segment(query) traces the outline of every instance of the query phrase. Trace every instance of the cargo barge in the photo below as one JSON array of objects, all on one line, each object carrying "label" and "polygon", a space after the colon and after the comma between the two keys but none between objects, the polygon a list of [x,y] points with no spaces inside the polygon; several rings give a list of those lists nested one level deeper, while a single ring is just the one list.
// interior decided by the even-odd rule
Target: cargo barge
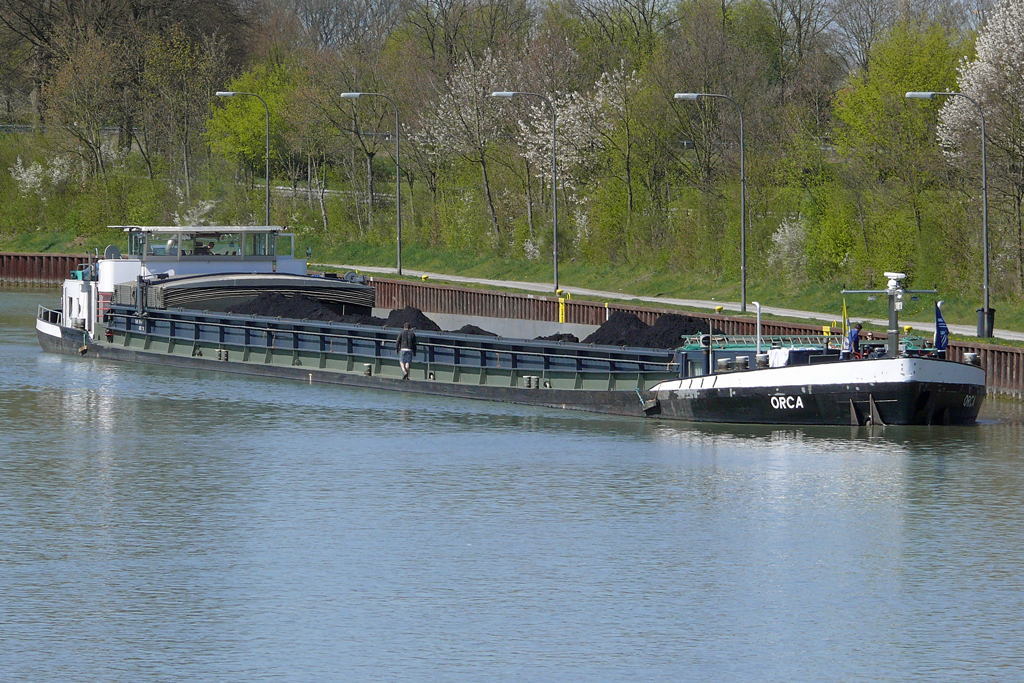
[{"label": "cargo barge", "polygon": [[[129,234],[129,254],[109,246],[103,257],[81,265],[63,285],[60,308],[39,307],[36,329],[43,350],[64,354],[383,389],[552,407],[635,417],[738,423],[859,425],[870,424],[969,424],[975,421],[985,395],[985,372],[975,365],[944,360],[891,335],[884,357],[840,362],[835,338],[732,340],[710,334],[679,341],[677,348],[663,349],[493,337],[417,330],[418,346],[409,381],[403,381],[395,341],[398,330],[371,324],[303,319],[231,312],[240,303],[267,292],[316,300],[343,316],[368,314],[374,303],[372,286],[359,279],[309,276],[305,260],[295,258],[293,237],[278,227],[223,226],[163,227],[119,226]],[[786,350],[786,363],[769,368],[760,344]]]}]

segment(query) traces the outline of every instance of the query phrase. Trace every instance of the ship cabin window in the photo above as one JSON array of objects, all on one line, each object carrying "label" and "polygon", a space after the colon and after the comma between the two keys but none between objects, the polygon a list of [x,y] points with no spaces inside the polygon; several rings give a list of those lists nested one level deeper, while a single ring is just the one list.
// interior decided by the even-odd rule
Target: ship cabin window
[{"label": "ship cabin window", "polygon": [[173,237],[165,241],[159,240],[156,236],[152,236],[149,242],[148,248],[146,254],[154,256],[176,255],[178,253],[177,246],[177,239]]},{"label": "ship cabin window", "polygon": [[[150,243],[146,251],[147,255],[154,256],[183,257],[236,256],[242,256],[243,236],[238,233],[214,233],[188,233],[170,234],[165,237],[154,235],[150,237]],[[140,241],[134,240],[133,247]]]},{"label": "ship cabin window", "polygon": [[273,256],[275,252],[276,243],[273,235],[269,233],[254,233],[246,236],[246,254],[258,256]]},{"label": "ship cabin window", "polygon": [[[275,259],[280,249],[278,243],[279,233],[275,230],[262,231],[258,229],[251,232],[245,229],[234,232],[218,232],[213,229],[199,230],[192,226],[187,233],[164,229],[148,232],[131,231],[128,236],[130,255],[137,258],[154,257],[158,260],[189,260],[193,258],[205,260],[211,257],[218,257],[245,260],[252,258],[257,261]],[[286,257],[288,250],[288,241],[284,246]],[[294,251],[294,238],[290,248]]]},{"label": "ship cabin window", "polygon": [[155,254],[151,245],[147,252],[147,236],[143,233],[133,232],[128,235],[129,245],[129,255],[136,257],[140,256],[144,253]]},{"label": "ship cabin window", "polygon": [[190,240],[191,247],[185,253],[191,252],[191,256],[240,256],[243,241],[241,235],[237,233],[196,233]]}]

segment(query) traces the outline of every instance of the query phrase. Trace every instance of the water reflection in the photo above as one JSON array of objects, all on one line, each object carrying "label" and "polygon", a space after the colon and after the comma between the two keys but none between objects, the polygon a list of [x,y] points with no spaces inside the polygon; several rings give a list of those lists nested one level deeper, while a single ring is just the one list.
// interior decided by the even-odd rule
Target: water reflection
[{"label": "water reflection", "polygon": [[0,542],[4,546],[0,666],[11,680],[565,680],[771,680],[1010,679],[1023,667],[1015,639],[1024,626],[1022,423],[1001,418],[1015,409],[996,404],[996,422],[971,428],[805,428],[674,424],[466,401],[42,355],[31,331],[34,301],[27,293],[0,293],[0,507]]}]

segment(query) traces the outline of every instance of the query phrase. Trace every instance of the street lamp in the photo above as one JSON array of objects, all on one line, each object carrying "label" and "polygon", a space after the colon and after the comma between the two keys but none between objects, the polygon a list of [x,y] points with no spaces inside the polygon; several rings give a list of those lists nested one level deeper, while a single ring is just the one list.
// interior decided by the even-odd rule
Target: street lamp
[{"label": "street lamp", "polygon": [[977,336],[986,338],[993,337],[994,313],[990,307],[988,216],[986,143],[985,120],[984,112],[979,103],[972,98],[960,92],[952,92],[912,91],[906,92],[905,97],[909,99],[933,99],[940,96],[951,97],[961,97],[969,101],[977,108],[981,121],[981,148],[983,204],[983,266],[984,282],[982,319],[978,321]]},{"label": "street lamp", "polygon": [[269,168],[270,160],[270,119],[269,108],[265,100],[255,93],[235,91],[217,91],[215,96],[225,98],[240,96],[252,96],[257,98],[263,103],[266,113],[266,155],[265,159],[266,175],[265,225],[270,226],[270,172]]},{"label": "street lamp", "polygon": [[719,98],[728,100],[736,109],[739,115],[740,125],[740,161],[741,183],[741,305],[740,312],[746,312],[746,261],[745,238],[746,225],[745,214],[746,179],[745,170],[744,132],[742,110],[734,99],[724,94],[710,93],[677,93],[673,96],[676,100],[689,101],[697,101],[703,98]]},{"label": "street lamp", "polygon": [[557,166],[556,143],[556,110],[550,99],[542,94],[530,92],[516,91],[499,91],[492,92],[491,97],[509,99],[517,95],[537,97],[545,101],[551,110],[552,118],[552,192],[553,227],[553,281],[555,293],[559,292],[558,275],[558,247],[557,204]]},{"label": "street lamp", "polygon": [[399,112],[396,102],[390,97],[381,93],[359,92],[344,92],[339,95],[344,99],[357,99],[362,96],[372,96],[381,97],[389,101],[395,110],[395,131],[396,153],[396,202],[397,224],[397,275],[402,275],[402,225],[400,192],[401,182],[400,157],[400,129]]}]

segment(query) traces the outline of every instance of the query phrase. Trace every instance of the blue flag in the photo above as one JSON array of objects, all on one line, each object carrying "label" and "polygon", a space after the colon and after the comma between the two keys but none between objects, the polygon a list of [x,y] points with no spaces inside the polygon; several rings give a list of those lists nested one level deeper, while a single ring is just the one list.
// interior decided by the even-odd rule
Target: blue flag
[{"label": "blue flag", "polygon": [[948,346],[948,342],[949,330],[941,312],[941,308],[942,300],[935,303],[935,318],[936,316],[935,328],[934,345],[937,351],[945,351]]}]

